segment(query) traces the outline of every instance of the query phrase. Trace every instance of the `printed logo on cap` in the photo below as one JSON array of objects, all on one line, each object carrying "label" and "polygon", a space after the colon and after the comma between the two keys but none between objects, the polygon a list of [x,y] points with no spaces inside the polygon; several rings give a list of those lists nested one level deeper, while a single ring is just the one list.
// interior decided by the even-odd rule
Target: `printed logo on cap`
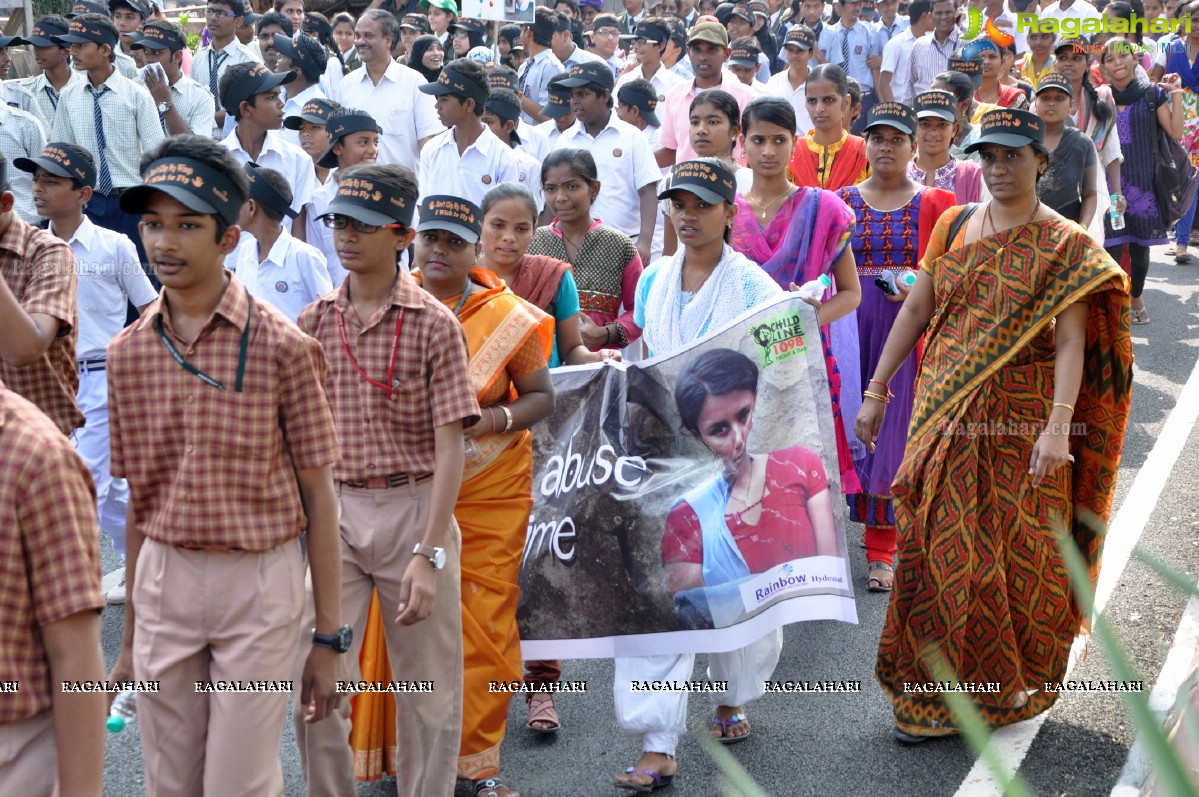
[{"label": "printed logo on cap", "polygon": [[427,202],[425,209],[429,214],[456,220],[473,227],[478,226],[479,222],[473,209],[464,202],[450,199],[435,199]]}]

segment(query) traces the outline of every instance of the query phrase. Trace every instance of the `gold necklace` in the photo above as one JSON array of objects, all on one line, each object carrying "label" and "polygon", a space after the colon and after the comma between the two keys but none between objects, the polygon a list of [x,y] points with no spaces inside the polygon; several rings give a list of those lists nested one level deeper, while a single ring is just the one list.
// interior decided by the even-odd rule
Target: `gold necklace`
[{"label": "gold necklace", "polygon": [[[991,216],[991,208],[992,202],[988,201],[986,210],[984,216],[984,223],[982,231],[985,235],[985,226],[989,223],[992,228],[993,234],[999,234],[999,230],[996,227]],[[1038,214],[1041,205],[1041,201],[1038,197],[1032,213],[1029,218],[1024,225],[1031,224]]]},{"label": "gold necklace", "polygon": [[780,200],[789,196],[795,187],[789,183],[786,191],[765,205],[761,204],[761,201],[755,199],[751,196],[747,196],[748,199],[759,207],[761,211],[760,216],[764,222],[767,218],[767,212],[770,207]]}]

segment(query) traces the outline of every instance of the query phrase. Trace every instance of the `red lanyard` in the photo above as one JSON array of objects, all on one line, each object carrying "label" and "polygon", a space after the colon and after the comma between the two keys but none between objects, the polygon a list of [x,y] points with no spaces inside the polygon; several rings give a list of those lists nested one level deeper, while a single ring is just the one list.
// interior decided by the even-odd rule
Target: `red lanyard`
[{"label": "red lanyard", "polygon": [[359,364],[351,352],[345,332],[344,313],[338,311],[338,325],[341,342],[347,356],[362,378],[370,384],[391,394],[390,398],[394,400],[397,392],[393,382],[394,369],[404,314],[404,307],[400,307],[398,311],[393,340],[388,363],[387,378],[387,384],[380,383],[372,379]]}]

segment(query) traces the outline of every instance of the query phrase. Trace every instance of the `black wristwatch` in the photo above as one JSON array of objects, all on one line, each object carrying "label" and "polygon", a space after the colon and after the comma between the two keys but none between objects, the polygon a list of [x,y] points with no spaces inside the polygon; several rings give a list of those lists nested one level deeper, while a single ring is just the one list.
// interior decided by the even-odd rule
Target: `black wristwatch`
[{"label": "black wristwatch", "polygon": [[312,634],[312,645],[329,648],[338,653],[343,654],[349,651],[352,643],[353,635],[353,628],[348,624],[342,626],[336,633],[329,635],[319,635],[314,627]]}]

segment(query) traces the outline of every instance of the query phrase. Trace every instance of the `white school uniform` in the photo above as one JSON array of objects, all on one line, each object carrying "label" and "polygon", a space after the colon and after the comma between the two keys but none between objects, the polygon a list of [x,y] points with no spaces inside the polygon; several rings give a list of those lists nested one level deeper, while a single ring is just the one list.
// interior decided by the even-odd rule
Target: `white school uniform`
[{"label": "white school uniform", "polygon": [[[280,136],[278,131],[271,130],[266,132],[266,137],[258,158],[254,162],[260,167],[270,168],[280,172],[287,181],[293,192],[292,209],[299,212],[307,202],[317,187],[314,164],[311,157],[298,146],[288,143]],[[230,150],[237,161],[242,165],[253,160],[243,148],[234,130],[221,143]]]},{"label": "white school uniform", "polygon": [[253,236],[244,232],[233,255],[233,271],[254,298],[268,302],[294,322],[304,308],[332,289],[325,256],[315,247],[297,239],[288,232],[286,224],[282,224],[279,237],[271,247],[266,259],[260,262],[259,243]]}]

